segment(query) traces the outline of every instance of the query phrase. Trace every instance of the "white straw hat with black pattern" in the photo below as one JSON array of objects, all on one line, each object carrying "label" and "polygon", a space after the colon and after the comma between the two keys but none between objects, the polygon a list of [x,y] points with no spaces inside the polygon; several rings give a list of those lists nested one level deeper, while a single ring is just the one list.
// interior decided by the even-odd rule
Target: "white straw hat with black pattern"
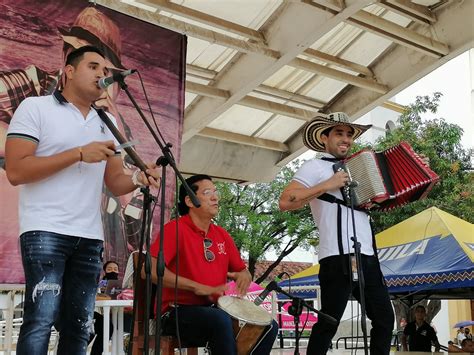
[{"label": "white straw hat with black pattern", "polygon": [[348,115],[342,112],[335,112],[326,116],[317,116],[305,125],[303,129],[303,142],[305,146],[312,150],[324,152],[325,148],[321,138],[321,135],[326,129],[340,125],[346,125],[351,127],[354,131],[353,139],[355,140],[373,125],[362,125],[349,122],[349,118]]}]

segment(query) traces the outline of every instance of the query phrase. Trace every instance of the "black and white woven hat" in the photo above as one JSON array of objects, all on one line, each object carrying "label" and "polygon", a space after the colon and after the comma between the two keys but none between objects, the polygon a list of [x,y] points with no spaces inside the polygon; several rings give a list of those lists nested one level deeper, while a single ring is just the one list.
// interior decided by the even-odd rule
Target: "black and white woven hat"
[{"label": "black and white woven hat", "polygon": [[317,116],[303,127],[303,142],[305,146],[312,150],[324,152],[325,148],[321,138],[322,132],[329,128],[340,125],[346,125],[352,127],[354,131],[353,139],[355,140],[373,125],[360,125],[349,122],[349,117],[343,112],[330,113],[327,117],[321,116]]}]

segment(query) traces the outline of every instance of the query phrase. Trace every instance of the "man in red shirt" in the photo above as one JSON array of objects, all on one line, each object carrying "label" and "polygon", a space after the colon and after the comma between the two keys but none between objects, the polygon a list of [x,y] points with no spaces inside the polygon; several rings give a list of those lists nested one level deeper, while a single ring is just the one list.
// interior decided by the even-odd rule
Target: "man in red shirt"
[{"label": "man in red shirt", "polygon": [[[175,323],[177,313],[180,337],[184,343],[195,345],[208,344],[212,354],[238,354],[234,337],[231,317],[224,311],[214,306],[217,298],[223,295],[226,289],[227,278],[235,280],[239,295],[245,295],[251,282],[251,276],[245,265],[231,236],[222,228],[212,223],[212,219],[218,214],[218,192],[210,177],[206,175],[195,175],[186,180],[201,202],[200,208],[194,207],[184,188],[180,188],[178,211],[181,217],[166,224],[164,228],[164,249],[165,269],[163,281],[162,310],[164,321],[163,328],[165,334],[176,334]],[[269,354],[278,330],[277,324],[274,320],[271,329],[252,353],[254,354]],[[156,260],[159,249],[159,239],[157,238],[150,251],[152,258],[153,282],[157,283],[156,268]],[[176,286],[176,275],[177,265],[179,272]],[[175,301],[175,285],[177,289],[177,298]],[[176,303],[177,307],[171,307]]]}]

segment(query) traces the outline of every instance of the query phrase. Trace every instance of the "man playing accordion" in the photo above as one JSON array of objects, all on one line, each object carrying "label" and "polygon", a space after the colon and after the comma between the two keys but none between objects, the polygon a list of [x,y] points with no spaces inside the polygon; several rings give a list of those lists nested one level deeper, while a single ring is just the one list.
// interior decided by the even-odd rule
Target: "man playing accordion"
[{"label": "man playing accordion", "polygon": [[[370,126],[350,123],[346,114],[342,113],[329,114],[328,118],[317,116],[305,126],[303,139],[306,146],[315,151],[323,152],[322,158],[308,161],[299,169],[280,197],[280,210],[297,210],[310,203],[313,218],[319,229],[320,238],[319,247],[320,279],[322,312],[334,317],[339,323],[351,294],[360,302],[359,284],[353,274],[352,267],[352,257],[354,253],[354,244],[351,239],[353,228],[350,208],[343,203],[343,197],[340,190],[350,182],[349,174],[343,170],[334,172],[333,165],[338,161],[346,158],[355,139],[365,132]],[[361,252],[361,266],[365,279],[364,291],[367,316],[372,320],[370,350],[371,355],[389,354],[394,318],[392,307],[376,253],[376,249],[368,214],[363,210],[357,208],[354,212],[355,229]],[[326,354],[337,328],[321,320],[313,326],[307,350],[308,355]]]}]

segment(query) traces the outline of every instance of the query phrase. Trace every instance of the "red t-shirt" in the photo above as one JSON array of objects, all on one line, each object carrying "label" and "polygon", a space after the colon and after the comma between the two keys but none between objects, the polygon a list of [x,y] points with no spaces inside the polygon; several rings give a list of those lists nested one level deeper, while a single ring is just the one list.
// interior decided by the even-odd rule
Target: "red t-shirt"
[{"label": "red t-shirt", "polygon": [[[178,219],[178,237],[179,253],[177,253],[176,243],[176,220],[172,220],[164,226],[164,244],[163,249],[165,264],[170,271],[176,273],[177,254],[179,254],[179,275],[205,285],[214,286],[225,284],[227,280],[227,272],[237,272],[242,270],[246,267],[232,238],[223,228],[211,223],[207,236],[204,231],[198,228],[192,221],[188,214]],[[192,291],[178,290],[177,304],[190,305],[207,305],[211,303],[207,296],[197,296]],[[162,312],[166,311],[174,303],[175,293],[174,288],[168,288],[164,287],[162,297]],[[214,253],[215,259],[210,262],[206,260],[204,252],[204,237],[212,240],[212,244],[209,249]],[[159,234],[150,248],[150,255],[156,258],[159,250]]]}]

